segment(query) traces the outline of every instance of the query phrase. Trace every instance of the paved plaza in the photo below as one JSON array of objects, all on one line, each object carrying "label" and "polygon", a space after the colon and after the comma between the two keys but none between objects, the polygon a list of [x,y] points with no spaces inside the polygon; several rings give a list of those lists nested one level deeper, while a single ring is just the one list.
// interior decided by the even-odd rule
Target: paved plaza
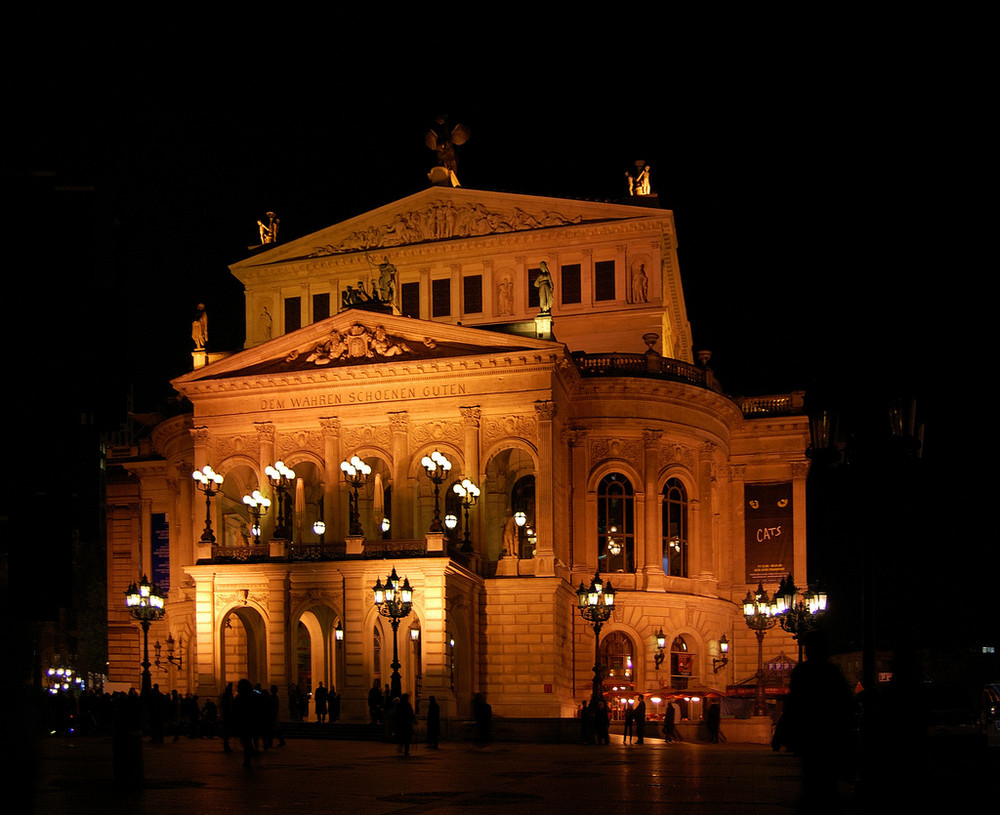
[{"label": "paved plaza", "polygon": [[[33,781],[34,805],[6,811],[50,815],[127,812],[131,815],[181,813],[245,814],[258,812],[309,813],[458,813],[497,814],[561,813],[581,810],[608,815],[643,812],[724,813],[728,815],[785,815],[795,812],[800,785],[799,762],[794,756],[753,745],[668,744],[656,739],[641,745],[622,745],[619,737],[611,746],[492,743],[480,746],[453,741],[433,752],[420,744],[405,758],[392,743],[297,739],[260,755],[249,770],[243,768],[240,753],[224,754],[220,739],[184,739],[157,744],[143,743],[143,783],[131,789],[115,781],[111,739],[51,737],[38,742],[37,777]],[[952,784],[948,796],[955,812],[975,810],[963,807],[963,800],[977,798],[974,785]],[[853,813],[861,810],[850,802],[843,811]]]}]

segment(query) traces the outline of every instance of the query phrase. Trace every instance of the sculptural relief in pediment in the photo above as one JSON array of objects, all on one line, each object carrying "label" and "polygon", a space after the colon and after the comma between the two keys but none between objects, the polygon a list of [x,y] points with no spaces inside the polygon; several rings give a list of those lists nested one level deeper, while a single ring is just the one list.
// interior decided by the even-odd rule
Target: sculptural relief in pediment
[{"label": "sculptural relief in pediment", "polygon": [[581,223],[581,216],[568,216],[558,212],[546,210],[534,213],[515,207],[508,210],[494,209],[479,203],[455,203],[448,201],[434,201],[424,208],[397,213],[388,222],[353,231],[336,243],[316,246],[309,256],[315,257],[457,238],[474,237]]},{"label": "sculptural relief in pediment", "polygon": [[[314,347],[303,360],[321,367],[337,360],[361,360],[412,355],[412,350],[405,339],[389,335],[381,325],[370,329],[360,323],[355,323],[343,332],[333,329],[325,340]],[[286,358],[285,362],[293,362],[299,360],[303,352],[294,349]],[[429,348],[434,348],[434,341],[426,337],[422,343]]]}]

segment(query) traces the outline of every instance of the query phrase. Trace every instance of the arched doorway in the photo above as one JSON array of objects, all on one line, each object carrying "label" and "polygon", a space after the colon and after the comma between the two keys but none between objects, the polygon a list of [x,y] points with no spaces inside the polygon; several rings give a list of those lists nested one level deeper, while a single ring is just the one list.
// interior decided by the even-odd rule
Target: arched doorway
[{"label": "arched doorway", "polygon": [[260,684],[265,687],[269,682],[269,673],[267,661],[267,641],[265,621],[258,611],[251,606],[244,605],[231,608],[222,619],[220,633],[220,648],[223,686],[231,681],[235,686],[240,679],[247,678],[253,685]]},{"label": "arched doorway", "polygon": [[622,631],[613,631],[603,638],[600,644],[600,663],[602,670],[603,690],[615,718],[619,718],[630,700],[634,698],[636,685],[634,661],[635,648],[630,637]]}]

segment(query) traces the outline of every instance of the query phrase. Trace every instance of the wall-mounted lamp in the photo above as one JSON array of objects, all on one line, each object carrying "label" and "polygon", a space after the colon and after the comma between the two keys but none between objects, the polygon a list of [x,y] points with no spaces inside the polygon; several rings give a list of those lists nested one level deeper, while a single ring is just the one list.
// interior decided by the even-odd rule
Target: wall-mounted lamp
[{"label": "wall-mounted lamp", "polygon": [[713,656],[713,673],[718,673],[724,666],[728,664],[728,659],[729,643],[726,636],[722,635],[719,640],[718,646],[721,657],[717,658]]},{"label": "wall-mounted lamp", "polygon": [[659,670],[665,659],[665,647],[666,639],[662,627],[656,635],[656,639],[657,651],[654,655],[655,669]]}]

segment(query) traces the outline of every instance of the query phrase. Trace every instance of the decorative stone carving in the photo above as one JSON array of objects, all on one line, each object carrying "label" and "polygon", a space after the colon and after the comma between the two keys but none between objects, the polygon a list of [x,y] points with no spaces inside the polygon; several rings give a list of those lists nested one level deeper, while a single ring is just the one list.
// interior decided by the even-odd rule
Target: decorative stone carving
[{"label": "decorative stone carving", "polygon": [[251,602],[267,610],[269,595],[266,585],[250,585],[250,586],[225,592],[216,592],[214,597],[216,614],[229,607],[235,605],[248,606]]},{"label": "decorative stone carving", "polygon": [[468,426],[479,427],[482,416],[482,410],[477,406],[471,407],[460,407],[461,414],[463,423]]},{"label": "decorative stone carving", "polygon": [[694,451],[689,448],[679,444],[668,444],[660,447],[658,464],[661,469],[667,466],[677,464],[684,466],[690,470],[694,470],[695,460]]},{"label": "decorative stone carving", "polygon": [[502,417],[489,417],[483,421],[482,429],[484,442],[492,443],[502,438],[509,437],[525,438],[534,442],[538,437],[537,416],[514,415]]},{"label": "decorative stone carving", "polygon": [[279,438],[276,448],[281,458],[287,459],[292,452],[307,451],[322,456],[324,449],[324,439],[322,431],[303,429],[282,433]]},{"label": "decorative stone carving", "polygon": [[245,455],[258,458],[260,450],[260,435],[238,434],[218,439],[215,446],[216,455],[223,459],[236,455]]},{"label": "decorative stone carving", "polygon": [[411,451],[417,449],[426,444],[434,442],[449,441],[461,447],[464,437],[464,429],[460,422],[432,421],[412,427],[410,435],[410,445]]},{"label": "decorative stone carving", "polygon": [[[334,329],[325,341],[316,346],[306,358],[306,362],[311,362],[319,366],[328,364],[332,361],[343,359],[363,359],[379,357],[391,357],[411,353],[411,349],[403,339],[389,336],[381,325],[371,329],[359,323],[354,323],[344,334]],[[286,357],[285,362],[296,361],[302,353],[295,349]]]},{"label": "decorative stone carving", "polygon": [[592,440],[590,453],[592,462],[597,463],[610,459],[620,459],[631,463],[638,468],[641,462],[642,446],[638,439],[599,438]]},{"label": "decorative stone carving", "polygon": [[554,402],[547,400],[539,400],[534,403],[534,407],[540,419],[551,421],[553,420],[556,414],[556,406]]},{"label": "decorative stone carving", "polygon": [[446,200],[429,203],[428,208],[396,214],[388,223],[353,232],[338,243],[315,247],[309,257],[317,257],[403,245],[427,241],[495,234],[499,232],[513,232],[580,223],[580,216],[567,217],[557,212],[545,211],[535,214],[516,208],[507,211],[493,210],[481,204],[455,204]]},{"label": "decorative stone carving", "polygon": [[363,446],[375,446],[386,450],[390,449],[391,439],[391,430],[386,426],[370,426],[343,428],[342,433],[342,443],[346,449],[356,449]]},{"label": "decorative stone carving", "polygon": [[394,434],[398,433],[407,434],[410,422],[410,418],[406,410],[388,413],[388,418],[391,432]]}]

